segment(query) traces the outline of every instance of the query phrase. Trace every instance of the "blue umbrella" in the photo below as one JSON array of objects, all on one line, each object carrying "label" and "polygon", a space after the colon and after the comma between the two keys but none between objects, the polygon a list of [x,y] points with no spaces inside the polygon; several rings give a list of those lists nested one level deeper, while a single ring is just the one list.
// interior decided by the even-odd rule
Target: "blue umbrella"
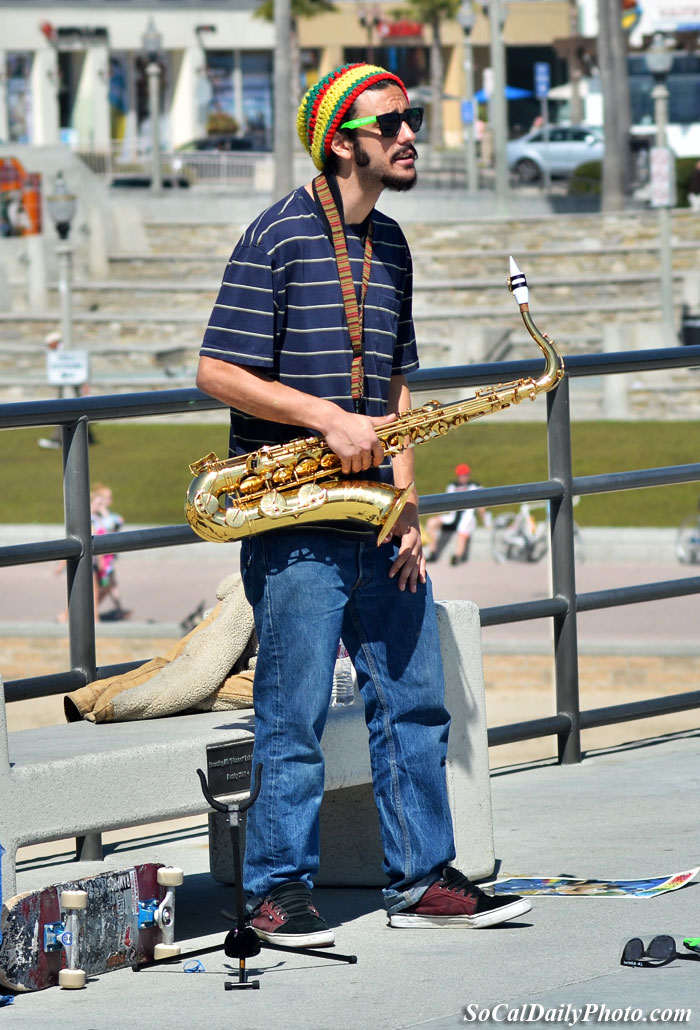
[{"label": "blue umbrella", "polygon": [[[533,96],[532,91],[507,85],[505,87],[505,98],[508,100],[513,100],[525,98]],[[475,99],[480,103],[487,102],[488,98],[484,89],[482,87],[475,95]]]}]

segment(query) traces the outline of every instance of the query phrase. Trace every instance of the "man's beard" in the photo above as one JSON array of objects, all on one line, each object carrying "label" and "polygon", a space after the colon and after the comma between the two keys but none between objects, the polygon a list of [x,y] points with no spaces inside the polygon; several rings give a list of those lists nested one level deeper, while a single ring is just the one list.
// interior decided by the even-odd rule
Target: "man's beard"
[{"label": "man's beard", "polygon": [[[403,192],[411,190],[417,184],[417,174],[414,166],[414,175],[412,179],[408,179],[393,175],[390,171],[385,173],[378,178],[382,186],[392,191]],[[356,162],[358,169],[366,169],[370,164],[371,158],[364,149],[360,141],[355,139],[354,144],[354,150]],[[417,157],[415,149],[411,146],[408,150]],[[408,151],[404,150],[398,156],[402,156]]]}]

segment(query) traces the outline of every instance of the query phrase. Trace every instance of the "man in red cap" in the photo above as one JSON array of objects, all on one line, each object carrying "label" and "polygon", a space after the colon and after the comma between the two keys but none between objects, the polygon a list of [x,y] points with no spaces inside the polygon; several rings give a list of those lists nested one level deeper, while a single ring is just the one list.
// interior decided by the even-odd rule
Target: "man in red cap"
[{"label": "man in red cap", "polygon": [[[426,523],[425,530],[427,551],[426,556],[426,562],[437,561],[456,530],[460,519],[460,512],[456,510],[442,514],[438,514],[430,517]],[[469,489],[471,484],[470,479],[471,470],[469,464],[461,463],[455,467],[455,479],[446,486],[445,491],[447,493]]]},{"label": "man in red cap", "polygon": [[263,764],[261,792],[248,813],[243,877],[253,927],[261,938],[294,948],[334,944],[334,934],[311,900],[319,860],[319,810],[325,786],[321,741],[331,695],[335,660],[341,638],[352,660],[365,710],[387,885],[383,893],[391,927],[491,926],[530,910],[529,900],[487,896],[452,866],[455,848],[445,777],[448,730],[436,615],[422,550],[411,449],[388,460],[376,431],[412,406],[405,375],[419,366],[412,317],[412,268],[409,247],[397,223],[374,208],[384,189],[408,190],[416,183],[416,138],[423,110],[410,107],[405,86],[395,74],[371,64],[348,64],[331,72],[309,89],[299,108],[297,131],[319,174],[260,215],[243,234],[228,264],[201,348],[197,385],[231,407],[230,452],[235,456],[316,433],[340,459],[344,476],[391,482],[409,496],[388,540],[366,522],[325,520],[321,505],[315,521],[252,535],[241,541],[241,569],[246,593],[254,612],[259,645],[254,684],[255,730],[253,765]]}]

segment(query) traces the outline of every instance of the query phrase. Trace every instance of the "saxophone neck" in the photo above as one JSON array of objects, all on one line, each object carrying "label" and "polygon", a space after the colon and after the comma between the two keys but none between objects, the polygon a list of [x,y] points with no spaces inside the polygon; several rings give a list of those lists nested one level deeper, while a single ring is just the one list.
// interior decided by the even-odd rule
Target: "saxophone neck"
[{"label": "saxophone neck", "polygon": [[546,360],[544,371],[536,381],[536,387],[539,392],[547,391],[558,384],[564,374],[564,363],[561,355],[551,339],[537,328],[530,314],[528,303],[519,304],[522,319],[530,335],[542,350]]}]

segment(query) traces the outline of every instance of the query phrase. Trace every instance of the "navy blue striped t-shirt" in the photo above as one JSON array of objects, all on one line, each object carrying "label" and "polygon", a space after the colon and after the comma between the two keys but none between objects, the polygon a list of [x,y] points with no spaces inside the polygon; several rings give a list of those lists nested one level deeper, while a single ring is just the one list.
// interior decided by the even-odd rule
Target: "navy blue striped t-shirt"
[{"label": "navy blue striped t-shirt", "polygon": [[[263,369],[271,378],[315,396],[334,401],[349,412],[355,410],[351,394],[352,345],[349,336],[333,246],[314,200],[302,186],[264,212],[246,231],[232,253],[203,340],[200,355]],[[412,266],[409,247],[396,221],[373,211],[373,261],[364,310],[363,354],[365,375],[364,415],[379,416],[386,414],[390,377],[407,373],[419,367],[412,315]],[[308,435],[313,431],[263,420],[231,409],[230,456]],[[346,226],[349,259],[359,299],[364,251],[363,241],[353,226]]]}]

